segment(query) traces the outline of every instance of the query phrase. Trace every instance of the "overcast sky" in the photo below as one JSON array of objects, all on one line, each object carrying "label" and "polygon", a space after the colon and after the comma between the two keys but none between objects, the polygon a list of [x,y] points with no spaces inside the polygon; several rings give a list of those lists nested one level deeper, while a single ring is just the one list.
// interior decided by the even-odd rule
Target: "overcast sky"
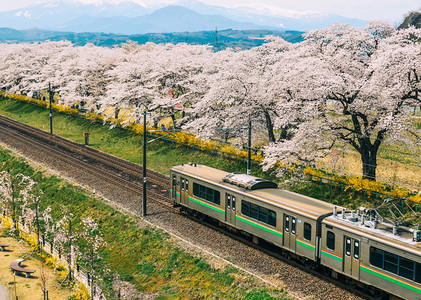
[{"label": "overcast sky", "polygon": [[[325,13],[332,13],[348,17],[358,18],[367,20],[378,19],[393,21],[400,21],[408,11],[421,9],[421,0],[293,0],[203,0],[200,2],[222,6],[232,6],[244,4],[264,4],[276,6],[286,9],[305,11],[315,11]],[[0,0],[0,10],[5,11],[24,7],[33,4],[45,2],[55,2],[59,0]],[[159,2],[173,2],[176,0],[132,0],[135,2],[140,2],[149,4]],[[71,0],[76,1],[94,3],[102,0]],[[109,2],[117,2],[122,0],[105,0]]]}]

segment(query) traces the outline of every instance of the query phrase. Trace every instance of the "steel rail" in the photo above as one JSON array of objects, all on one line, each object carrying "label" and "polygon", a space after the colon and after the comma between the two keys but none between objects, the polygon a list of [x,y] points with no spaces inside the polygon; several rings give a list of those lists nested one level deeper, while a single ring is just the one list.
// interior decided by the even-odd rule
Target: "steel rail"
[{"label": "steel rail", "polygon": [[[82,145],[57,136],[53,136],[48,133],[41,130],[5,117],[0,115],[0,123],[6,124],[6,125],[26,133],[26,132],[30,133],[43,140],[49,143],[58,145],[69,151],[71,151],[100,162],[104,163],[109,166],[113,167],[138,178],[141,180],[142,167],[106,153]],[[148,170],[148,176],[150,181],[158,185],[161,185],[163,180],[169,181],[169,178],[162,175],[158,176],[152,171]]]},{"label": "steel rail", "polygon": [[[38,149],[47,150],[49,154],[53,154],[61,160],[71,165],[75,166],[96,176],[126,189],[132,192],[136,193],[140,195],[142,191],[142,187],[131,182],[121,178],[105,170],[91,165],[57,149],[46,146],[46,145],[19,133],[11,133],[7,130],[3,130],[3,134],[9,135],[11,137],[15,139],[19,139],[27,143],[31,144],[31,147],[37,147]],[[164,196],[148,190],[147,192],[153,201],[157,202],[167,207],[172,207],[172,203],[169,198]],[[10,128],[0,125],[0,128],[8,129]]]}]

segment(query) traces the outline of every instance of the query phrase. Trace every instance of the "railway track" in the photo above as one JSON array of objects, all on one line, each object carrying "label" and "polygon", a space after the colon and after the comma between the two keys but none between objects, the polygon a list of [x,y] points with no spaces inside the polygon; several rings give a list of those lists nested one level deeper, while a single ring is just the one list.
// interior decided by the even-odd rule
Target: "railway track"
[{"label": "railway track", "polygon": [[[5,117],[0,115],[0,123],[19,132],[25,136],[34,138],[38,141],[52,146],[61,150],[69,155],[73,156],[78,155],[80,160],[87,162],[91,164],[100,163],[105,165],[109,168],[113,168],[118,171],[123,172],[127,175],[132,176],[132,180],[137,180],[141,182],[141,176],[143,168],[140,166],[122,159],[100,151],[68,140],[59,136],[53,135],[41,130]],[[169,178],[166,176],[150,170],[147,170],[147,174],[148,180],[158,185],[162,185],[163,182],[169,182]]]},{"label": "railway track", "polygon": [[[141,176],[142,168],[139,166],[108,154],[103,153],[94,149],[72,142],[57,136],[53,136],[48,133],[10,119],[0,116],[0,129],[2,133],[26,143],[28,143],[39,151],[53,155],[69,164],[76,165],[82,170],[115,185],[140,195],[142,194]],[[288,259],[278,253],[260,245],[256,245],[246,238],[234,233],[211,222],[188,215],[188,217],[203,225],[262,252],[295,267],[310,273],[328,282],[330,282],[365,299],[374,299],[357,289],[353,289],[346,285],[320,273],[306,268],[299,263]],[[170,210],[179,214],[187,215],[174,208],[172,202],[168,197],[169,183],[169,178],[160,174],[155,174],[148,169],[147,174],[149,180],[147,194],[148,198]],[[137,177],[135,182],[128,178]],[[126,172],[130,175],[121,175]]]},{"label": "railway track", "polygon": [[276,246],[259,239],[259,243],[257,244],[252,241],[248,238],[237,233],[221,227],[220,224],[216,224],[211,220],[206,217],[204,218],[188,214],[188,217],[199,223],[225,235],[259,251],[284,262],[294,267],[316,276],[322,280],[332,283],[359,296],[364,299],[369,300],[378,300],[378,299],[355,287],[350,286],[345,282],[340,281],[324,274],[323,274],[322,270],[318,270],[304,265],[298,261],[291,259],[287,251],[282,251],[282,249]]},{"label": "railway track", "polygon": [[[142,194],[142,188],[140,175],[134,173],[139,166],[134,166],[130,163],[122,163],[123,160],[83,146],[78,147],[77,144],[55,136],[46,136],[45,133],[26,125],[20,125],[19,122],[0,116],[0,129],[2,129],[4,134],[8,135],[25,143],[29,143],[39,151],[55,156],[71,165],[76,165],[81,169],[111,183],[135,193]],[[169,184],[168,177],[152,175],[147,173],[147,177],[153,177],[147,186],[147,196],[165,207],[173,209],[172,202],[168,199]],[[129,174],[138,178],[138,183],[129,180],[123,176],[116,175],[111,171],[92,164],[94,159],[102,163],[102,166],[109,164],[114,168],[118,169],[120,174],[125,171],[125,167],[129,166]],[[74,148],[80,156],[84,156],[83,150],[87,149],[88,162],[81,158],[70,154]],[[160,192],[156,192],[157,188],[161,187]],[[92,156],[95,152],[97,157]],[[29,134],[25,134],[27,129]],[[116,158],[116,162],[112,161]],[[56,143],[57,139],[60,142]]]}]

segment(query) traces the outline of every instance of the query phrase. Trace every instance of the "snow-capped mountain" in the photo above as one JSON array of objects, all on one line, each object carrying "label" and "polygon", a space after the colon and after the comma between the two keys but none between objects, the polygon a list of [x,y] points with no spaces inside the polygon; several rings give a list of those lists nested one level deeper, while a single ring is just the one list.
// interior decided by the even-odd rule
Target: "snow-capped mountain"
[{"label": "snow-capped mountain", "polygon": [[307,31],[316,28],[322,28],[334,23],[345,23],[360,27],[365,26],[365,21],[357,19],[352,19],[334,15],[329,15],[308,11],[295,11],[274,6],[260,5],[252,5],[232,7],[212,6],[193,0],[162,0],[158,2],[147,0],[134,2],[128,1],[121,2],[108,0],[104,0],[95,4],[84,4],[80,2],[61,0],[63,1],[33,5],[20,9],[0,13],[0,27],[8,27],[18,29],[26,29],[37,28],[49,30],[56,30],[82,32],[101,32],[129,34],[155,32],[194,31],[217,29],[277,29],[281,30],[285,29]]}]

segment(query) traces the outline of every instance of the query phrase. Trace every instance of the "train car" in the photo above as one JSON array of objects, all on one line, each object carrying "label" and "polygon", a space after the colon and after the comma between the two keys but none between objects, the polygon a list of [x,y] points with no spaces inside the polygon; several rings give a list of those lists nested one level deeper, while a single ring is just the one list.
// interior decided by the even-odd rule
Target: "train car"
[{"label": "train car", "polygon": [[190,212],[203,216],[208,216],[231,229],[253,237],[253,241],[264,240],[280,247],[281,251],[296,258],[305,263],[324,268],[325,272],[336,278],[340,277],[348,282],[365,288],[375,296],[406,299],[421,299],[421,233],[418,228],[394,227],[360,211],[350,211],[316,199],[279,189],[275,183],[248,175],[237,173],[229,173],[202,165],[192,164],[183,164],[171,168],[170,175],[171,197],[175,204]]},{"label": "train car", "polygon": [[352,278],[356,282],[365,284],[361,287],[374,287],[404,299],[421,299],[421,240],[420,231],[403,227],[397,227],[386,223],[380,222],[375,218],[371,218],[361,212],[347,211],[341,214],[335,213],[323,220],[322,231],[321,264],[330,268],[335,278],[339,274],[346,276],[347,280]]},{"label": "train car", "polygon": [[185,164],[172,167],[170,171],[171,181],[171,197],[175,203],[190,211],[208,216],[229,227],[252,236],[255,242],[261,239],[278,246],[287,251],[288,255],[294,255],[304,262],[317,262],[317,250],[320,246],[320,220],[333,213],[334,205],[315,199],[280,189],[272,182],[249,175],[236,173],[229,173],[202,165],[192,164]]}]

